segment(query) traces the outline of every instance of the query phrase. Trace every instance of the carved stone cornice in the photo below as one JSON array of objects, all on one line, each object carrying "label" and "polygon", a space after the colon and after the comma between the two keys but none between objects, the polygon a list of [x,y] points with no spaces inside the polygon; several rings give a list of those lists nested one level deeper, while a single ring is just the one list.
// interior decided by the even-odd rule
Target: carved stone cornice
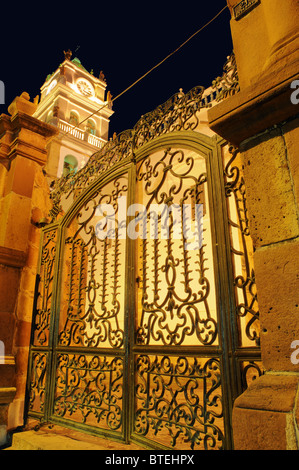
[{"label": "carved stone cornice", "polygon": [[46,145],[49,140],[59,133],[58,129],[51,125],[43,122],[23,112],[20,111],[11,117],[4,114],[0,115],[0,163],[3,163],[6,168],[9,169],[9,160],[13,159],[18,155],[22,156],[31,160],[35,161],[40,164],[45,164],[47,157]]},{"label": "carved stone cornice", "polygon": [[4,388],[0,388],[0,403],[1,405],[6,404],[8,404],[12,402],[15,396],[16,392],[16,388],[14,387],[6,387]]},{"label": "carved stone cornice", "polygon": [[7,266],[22,268],[26,263],[27,254],[25,252],[2,246],[0,246],[0,264]]},{"label": "carved stone cornice", "polygon": [[286,69],[280,73],[280,81],[275,72],[265,77],[253,86],[243,89],[237,94],[222,102],[208,111],[209,126],[216,133],[236,146],[240,146],[241,142],[246,140],[259,133],[263,132],[277,124],[293,117],[298,114],[298,107],[294,106],[291,101],[291,84],[298,76],[298,63],[292,64]]},{"label": "carved stone cornice", "polygon": [[26,129],[38,134],[47,139],[50,138],[58,133],[57,129],[53,126],[37,119],[29,115],[22,112],[19,112],[11,118],[11,129],[14,133],[19,131],[22,129]]}]

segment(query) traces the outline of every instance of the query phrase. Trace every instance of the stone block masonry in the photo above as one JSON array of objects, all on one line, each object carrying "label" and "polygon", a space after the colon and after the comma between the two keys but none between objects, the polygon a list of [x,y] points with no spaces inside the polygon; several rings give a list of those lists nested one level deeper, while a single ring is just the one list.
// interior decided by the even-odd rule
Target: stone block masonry
[{"label": "stone block masonry", "polygon": [[[255,275],[260,314],[262,362],[265,374],[254,381],[251,385],[234,403],[233,420],[234,443],[237,450],[299,450],[298,416],[299,365],[291,358],[293,351],[292,344],[299,340],[299,117],[299,107],[290,99],[293,92],[292,82],[298,78],[299,64],[299,38],[298,23],[299,5],[297,0],[261,0],[253,9],[238,19],[231,17],[231,28],[240,84],[240,92],[209,111],[210,128],[239,148],[243,163],[250,231],[253,242]],[[227,0],[232,13],[239,0]]]},{"label": "stone block masonry", "polygon": [[36,274],[40,232],[36,223],[49,212],[49,190],[42,171],[47,159],[46,144],[57,132],[55,128],[36,119],[31,116],[38,104],[30,101],[28,94],[24,93],[9,106],[10,116],[4,114],[0,116],[0,274],[0,340],[4,345],[4,355],[0,364],[0,446],[6,445],[8,431],[24,424],[23,420],[27,367],[34,290]]}]

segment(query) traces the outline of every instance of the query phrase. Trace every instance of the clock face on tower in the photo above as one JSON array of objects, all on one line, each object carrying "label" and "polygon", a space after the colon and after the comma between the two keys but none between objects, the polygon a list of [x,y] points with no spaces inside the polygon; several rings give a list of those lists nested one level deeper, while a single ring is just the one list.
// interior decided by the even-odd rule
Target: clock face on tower
[{"label": "clock face on tower", "polygon": [[94,94],[94,89],[91,83],[87,80],[83,78],[79,78],[76,83],[77,88],[79,92],[85,96],[93,96]]}]

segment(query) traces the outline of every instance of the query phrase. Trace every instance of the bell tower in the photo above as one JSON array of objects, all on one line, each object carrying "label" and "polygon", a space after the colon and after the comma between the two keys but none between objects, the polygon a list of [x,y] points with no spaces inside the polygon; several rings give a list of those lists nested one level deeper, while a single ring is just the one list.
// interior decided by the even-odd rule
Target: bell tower
[{"label": "bell tower", "polygon": [[72,60],[72,51],[64,52],[65,59],[55,72],[47,76],[45,83],[41,86],[41,99],[34,116],[42,121],[55,126],[59,129],[59,133],[48,145],[48,159],[45,169],[50,180],[78,171],[85,165],[92,154],[101,149],[108,139],[109,123],[110,118],[113,113],[110,92],[106,92],[107,83],[102,70],[98,79],[93,75],[93,71],[88,72],[77,57]]}]

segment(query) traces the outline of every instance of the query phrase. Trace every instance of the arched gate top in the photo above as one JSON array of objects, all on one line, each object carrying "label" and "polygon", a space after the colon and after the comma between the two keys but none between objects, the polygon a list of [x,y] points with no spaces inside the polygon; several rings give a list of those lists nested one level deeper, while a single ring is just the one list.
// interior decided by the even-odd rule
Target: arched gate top
[{"label": "arched gate top", "polygon": [[[200,125],[200,111],[211,107],[227,97],[239,91],[238,78],[234,52],[228,58],[224,66],[224,72],[222,76],[217,78],[212,82],[212,86],[206,89],[202,86],[197,86],[193,88],[186,94],[181,90],[154,110],[142,116],[133,128],[122,132],[109,141],[102,149],[91,156],[85,167],[74,175],[68,175],[55,181],[52,188],[51,197],[53,206],[50,212],[51,221],[54,222],[61,211],[61,202],[62,196],[68,197],[71,192],[75,200],[83,190],[107,171],[119,164],[130,160],[134,160],[137,152],[146,144],[154,140],[159,144],[157,138],[170,134],[173,142],[174,133],[191,132],[198,133]],[[199,139],[204,147],[209,140],[202,134]],[[190,133],[187,138],[190,140]]]}]

